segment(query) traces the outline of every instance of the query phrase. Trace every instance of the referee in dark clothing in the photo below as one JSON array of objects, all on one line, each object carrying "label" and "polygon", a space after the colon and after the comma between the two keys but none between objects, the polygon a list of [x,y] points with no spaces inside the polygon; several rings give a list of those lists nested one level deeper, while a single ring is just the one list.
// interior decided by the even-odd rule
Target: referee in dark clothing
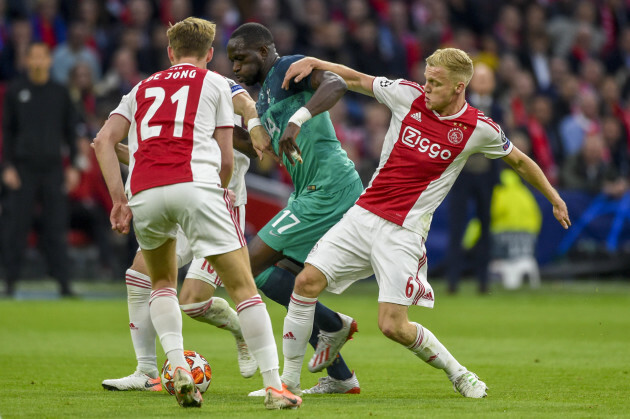
[{"label": "referee in dark clothing", "polygon": [[59,282],[61,296],[72,296],[69,281],[69,263],[67,239],[68,215],[66,189],[72,189],[79,181],[79,173],[71,164],[64,170],[63,161],[66,154],[73,163],[76,152],[76,119],[75,112],[66,88],[50,80],[51,54],[49,49],[43,42],[30,45],[26,60],[27,73],[25,77],[12,83],[6,93],[3,118],[3,149],[2,178],[6,194],[2,217],[2,252],[7,284],[7,295],[14,296],[15,284],[20,275],[28,238],[36,209],[41,208],[42,228],[40,242],[48,263],[49,273]]}]

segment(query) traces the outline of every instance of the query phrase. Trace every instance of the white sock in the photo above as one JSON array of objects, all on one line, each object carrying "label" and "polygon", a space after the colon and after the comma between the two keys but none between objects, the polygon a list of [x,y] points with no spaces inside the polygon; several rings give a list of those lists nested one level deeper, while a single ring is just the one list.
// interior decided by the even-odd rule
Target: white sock
[{"label": "white sock", "polygon": [[151,320],[149,306],[149,302],[151,294],[151,282],[150,277],[129,268],[126,273],[127,298],[128,304],[129,324],[132,341],[137,361],[137,370],[149,375],[154,378],[158,377],[156,350],[156,333]]},{"label": "white sock", "polygon": [[300,296],[294,292],[291,297],[287,314],[284,321],[283,339],[284,368],[282,378],[287,385],[296,386],[300,384],[300,375],[305,354],[309,339],[312,332],[315,309],[317,298],[311,298]]},{"label": "white sock", "polygon": [[219,328],[228,330],[237,338],[241,338],[242,334],[239,320],[236,311],[232,309],[227,301],[219,297],[215,297],[202,302],[183,305],[180,305],[181,310],[190,317],[195,320],[215,326]]},{"label": "white sock", "polygon": [[279,374],[279,364],[276,344],[273,335],[272,325],[265,305],[260,296],[257,294],[252,297],[243,301],[236,307],[240,323],[243,336],[252,354],[258,363],[263,378],[264,388],[273,387],[280,390],[283,388]]},{"label": "white sock", "polygon": [[150,308],[151,319],[165,353],[169,361],[173,371],[178,367],[182,367],[190,372],[190,367],[186,361],[183,352],[182,319],[177,296],[177,292],[175,288],[165,287],[151,291]]},{"label": "white sock", "polygon": [[450,353],[441,342],[437,339],[433,333],[419,324],[412,322],[416,327],[417,331],[416,339],[414,343],[407,347],[418,357],[435,368],[444,370],[451,381],[458,377],[466,370]]}]

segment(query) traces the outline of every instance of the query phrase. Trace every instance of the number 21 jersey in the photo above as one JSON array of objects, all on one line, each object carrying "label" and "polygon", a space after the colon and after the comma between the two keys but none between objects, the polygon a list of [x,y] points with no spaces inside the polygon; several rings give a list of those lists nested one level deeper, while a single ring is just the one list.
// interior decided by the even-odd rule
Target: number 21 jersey
[{"label": "number 21 jersey", "polygon": [[233,109],[229,84],[222,76],[189,64],[179,64],[154,74],[134,87],[131,92],[123,97],[119,105],[111,114],[118,114],[126,118],[131,124],[128,139],[130,159],[126,189],[128,196],[150,188],[178,183],[191,182],[220,184],[219,172],[221,164],[221,154],[218,144],[213,138],[215,128],[234,127]]}]

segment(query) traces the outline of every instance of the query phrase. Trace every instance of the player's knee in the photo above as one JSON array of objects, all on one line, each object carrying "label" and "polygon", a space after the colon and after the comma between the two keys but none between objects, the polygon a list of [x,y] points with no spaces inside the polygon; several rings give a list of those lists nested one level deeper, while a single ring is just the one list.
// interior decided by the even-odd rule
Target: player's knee
[{"label": "player's knee", "polygon": [[184,283],[179,293],[179,301],[180,305],[184,305],[197,303],[206,301],[213,297],[215,289],[214,287],[201,281],[190,278],[187,278]]},{"label": "player's knee", "polygon": [[309,265],[296,277],[294,291],[298,294],[307,297],[313,298],[318,296],[326,286],[327,282],[325,276],[317,269]]}]

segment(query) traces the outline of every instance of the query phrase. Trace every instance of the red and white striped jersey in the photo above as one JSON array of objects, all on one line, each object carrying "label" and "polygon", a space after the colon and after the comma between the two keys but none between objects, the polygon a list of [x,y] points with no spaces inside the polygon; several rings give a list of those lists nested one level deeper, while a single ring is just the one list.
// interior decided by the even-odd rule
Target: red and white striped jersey
[{"label": "red and white striped jersey", "polygon": [[456,114],[444,117],[426,108],[424,87],[414,82],[376,77],[373,82],[373,91],[377,100],[387,106],[393,114],[386,134],[379,164],[367,188],[358,200],[357,204],[383,218],[426,237],[428,233],[433,214],[451,188],[469,156],[475,153],[482,153],[489,158],[501,158],[512,152],[512,145],[498,125],[478,110],[467,104]]},{"label": "red and white striped jersey", "polygon": [[129,120],[131,125],[128,138],[130,156],[129,173],[126,189],[129,196],[150,188],[178,183],[189,182],[220,184],[219,172],[221,161],[221,154],[218,144],[213,138],[215,128],[234,126],[233,108],[228,81],[216,73],[187,64],[179,64],[158,72],[136,85],[129,94],[125,95],[112,114],[119,114]]}]

